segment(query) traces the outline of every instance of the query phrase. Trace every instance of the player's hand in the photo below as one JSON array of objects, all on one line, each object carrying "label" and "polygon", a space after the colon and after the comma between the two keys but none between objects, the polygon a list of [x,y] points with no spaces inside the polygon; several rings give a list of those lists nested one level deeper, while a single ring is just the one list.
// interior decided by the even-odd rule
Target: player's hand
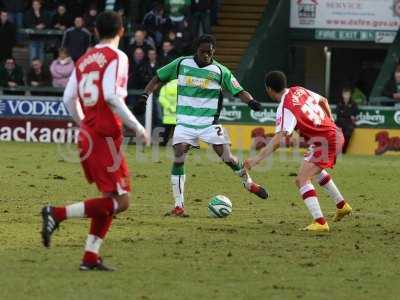
[{"label": "player's hand", "polygon": [[133,107],[133,113],[136,115],[140,115],[144,114],[146,110],[146,106],[147,100],[149,96],[150,95],[146,93],[142,93],[138,98],[138,99],[134,106]]},{"label": "player's hand", "polygon": [[137,137],[138,141],[142,141],[145,145],[149,145],[150,143],[150,138],[147,132],[145,131],[141,132],[143,133],[137,133]]},{"label": "player's hand", "polygon": [[260,111],[262,110],[262,106],[261,103],[253,99],[248,102],[248,106],[253,110],[256,111]]}]

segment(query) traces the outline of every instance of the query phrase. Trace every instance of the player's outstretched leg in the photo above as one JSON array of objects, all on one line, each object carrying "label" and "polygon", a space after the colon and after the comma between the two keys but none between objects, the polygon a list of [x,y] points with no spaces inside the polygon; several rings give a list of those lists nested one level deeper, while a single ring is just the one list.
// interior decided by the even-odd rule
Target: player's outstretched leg
[{"label": "player's outstretched leg", "polygon": [[174,161],[171,172],[171,183],[173,196],[175,201],[174,208],[170,211],[165,214],[166,216],[187,217],[189,216],[185,213],[184,202],[184,192],[185,182],[186,178],[184,165],[186,154],[189,150],[190,146],[187,144],[178,144],[174,146]]},{"label": "player's outstretched leg", "polygon": [[254,194],[263,199],[268,199],[268,193],[265,188],[264,188],[253,181],[241,162],[231,153],[230,148],[228,144],[224,144],[222,145],[212,145],[215,151],[224,162],[226,164],[241,178],[244,187],[250,192]]},{"label": "player's outstretched leg", "polygon": [[302,166],[296,179],[296,184],[303,199],[305,204],[313,218],[314,222],[308,226],[302,229],[308,231],[329,231],[329,226],[325,219],[321,210],[320,206],[315,189],[310,180],[314,175],[320,172],[320,168],[312,163],[304,161]]},{"label": "player's outstretched leg", "polygon": [[320,186],[324,188],[332,199],[334,200],[336,207],[336,212],[333,220],[337,222],[346,216],[351,214],[352,210],[351,206],[347,203],[329,174],[326,170],[322,170],[316,177],[317,180]]},{"label": "player's outstretched leg", "polygon": [[129,193],[122,194],[124,195],[105,194],[100,198],[89,199],[85,201],[76,203],[70,205],[59,207],[46,206],[42,210],[42,217],[43,221],[42,232],[42,239],[45,247],[50,247],[52,234],[58,227],[60,223],[67,219],[74,218],[91,218],[91,224],[90,231],[86,242],[85,251],[80,268],[80,270],[86,271],[89,270],[112,271],[114,269],[105,266],[99,254],[100,247],[111,225],[113,216],[114,215],[126,210],[129,206]]}]

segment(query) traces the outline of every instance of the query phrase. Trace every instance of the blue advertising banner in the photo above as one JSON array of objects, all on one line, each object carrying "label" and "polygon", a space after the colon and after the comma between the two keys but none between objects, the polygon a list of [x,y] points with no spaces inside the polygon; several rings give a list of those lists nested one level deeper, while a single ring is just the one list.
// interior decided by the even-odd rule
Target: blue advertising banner
[{"label": "blue advertising banner", "polygon": [[66,108],[60,98],[38,97],[33,97],[3,96],[0,100],[0,117],[27,117],[50,118],[54,118],[58,119],[63,118],[69,118],[70,116]]}]

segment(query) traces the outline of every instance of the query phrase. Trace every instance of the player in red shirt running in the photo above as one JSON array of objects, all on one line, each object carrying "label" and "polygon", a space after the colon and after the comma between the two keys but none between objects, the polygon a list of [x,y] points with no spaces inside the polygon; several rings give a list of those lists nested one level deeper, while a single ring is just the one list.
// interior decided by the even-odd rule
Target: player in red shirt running
[{"label": "player in red shirt running", "polygon": [[280,102],[276,116],[276,133],[268,145],[256,156],[245,161],[245,166],[249,169],[272,154],[279,146],[282,139],[292,135],[294,129],[304,138],[310,147],[296,178],[296,184],[306,205],[314,219],[313,223],[303,229],[313,231],[329,231],[329,227],[322,213],[314,187],[311,182],[313,178],[317,179],[318,183],[328,192],[335,202],[337,208],[334,221],[339,221],[345,216],[351,214],[352,208],[346,202],[330,176],[325,169],[334,167],[337,155],[341,152],[344,140],[341,130],[337,128],[333,120],[331,111],[327,99],[302,87],[295,87],[287,88],[287,80],[285,74],[278,71],[274,71],[267,74],[265,80],[266,91],[271,98]]},{"label": "player in red shirt running", "polygon": [[70,218],[90,218],[91,222],[89,234],[86,241],[85,252],[80,267],[81,271],[94,270],[111,271],[114,270],[104,265],[99,254],[100,247],[111,225],[113,215],[123,212],[128,208],[130,200],[130,181],[127,164],[121,150],[123,139],[123,124],[136,132],[136,136],[148,142],[148,137],[143,127],[136,119],[126,106],[125,101],[127,94],[128,66],[128,58],[122,51],[118,50],[118,44],[124,32],[121,18],[116,12],[104,12],[97,17],[96,29],[101,42],[81,57],[76,64],[76,68],[70,78],[64,94],[64,102],[76,123],[80,125],[79,141],[78,145],[81,162],[84,172],[89,183],[95,183],[102,194],[100,197],[61,207],[46,206],[42,210],[43,225],[42,232],[42,239],[45,247],[50,247],[51,237],[60,222]]}]

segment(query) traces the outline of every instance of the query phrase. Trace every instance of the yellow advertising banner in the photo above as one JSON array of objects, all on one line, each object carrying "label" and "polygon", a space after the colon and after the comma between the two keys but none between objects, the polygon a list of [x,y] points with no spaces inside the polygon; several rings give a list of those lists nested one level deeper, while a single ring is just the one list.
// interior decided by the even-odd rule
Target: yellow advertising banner
[{"label": "yellow advertising banner", "polygon": [[[348,150],[348,154],[369,155],[400,155],[400,129],[378,129],[358,128],[354,131]],[[260,147],[268,141],[268,138],[274,134],[275,127],[271,126],[238,125],[229,125],[227,123],[224,127],[229,134],[232,145],[232,149],[239,150],[248,150]],[[297,136],[294,136],[287,144],[296,144],[298,140]],[[306,145],[299,145],[304,147]]]}]

